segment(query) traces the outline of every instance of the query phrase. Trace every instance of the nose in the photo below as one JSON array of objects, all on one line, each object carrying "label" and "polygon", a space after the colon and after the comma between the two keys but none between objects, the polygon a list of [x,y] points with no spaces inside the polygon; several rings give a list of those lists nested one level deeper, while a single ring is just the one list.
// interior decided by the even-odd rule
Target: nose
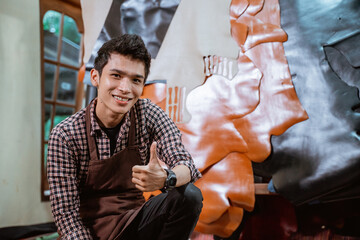
[{"label": "nose", "polygon": [[131,83],[130,79],[126,78],[122,78],[124,79],[121,79],[121,81],[119,81],[118,87],[117,87],[119,91],[124,92],[122,93],[126,93],[130,92],[131,88]]}]

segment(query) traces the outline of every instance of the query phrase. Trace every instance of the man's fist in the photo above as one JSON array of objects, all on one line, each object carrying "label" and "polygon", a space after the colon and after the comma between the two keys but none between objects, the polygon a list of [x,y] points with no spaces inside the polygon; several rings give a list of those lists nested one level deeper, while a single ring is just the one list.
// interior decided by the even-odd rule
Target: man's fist
[{"label": "man's fist", "polygon": [[150,159],[148,164],[144,166],[142,165],[135,165],[132,169],[132,181],[138,189],[144,192],[148,192],[155,191],[161,189],[164,185],[167,175],[166,171],[162,167],[159,162],[156,151],[157,143],[153,142],[150,149]]}]

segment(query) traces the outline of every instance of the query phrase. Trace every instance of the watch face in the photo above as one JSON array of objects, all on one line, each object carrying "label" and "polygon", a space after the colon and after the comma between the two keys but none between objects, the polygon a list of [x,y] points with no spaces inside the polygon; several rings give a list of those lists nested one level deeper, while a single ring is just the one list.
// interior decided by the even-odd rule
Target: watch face
[{"label": "watch face", "polygon": [[169,186],[175,187],[173,186],[175,186],[177,181],[176,176],[173,176],[169,178]]}]

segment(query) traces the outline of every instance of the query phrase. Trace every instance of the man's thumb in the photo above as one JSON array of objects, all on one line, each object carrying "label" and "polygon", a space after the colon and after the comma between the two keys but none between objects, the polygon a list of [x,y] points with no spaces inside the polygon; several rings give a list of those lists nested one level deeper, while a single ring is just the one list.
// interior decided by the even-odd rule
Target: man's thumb
[{"label": "man's thumb", "polygon": [[149,164],[159,164],[158,161],[157,153],[156,151],[157,147],[157,143],[154,141],[151,146],[150,149],[150,157]]}]

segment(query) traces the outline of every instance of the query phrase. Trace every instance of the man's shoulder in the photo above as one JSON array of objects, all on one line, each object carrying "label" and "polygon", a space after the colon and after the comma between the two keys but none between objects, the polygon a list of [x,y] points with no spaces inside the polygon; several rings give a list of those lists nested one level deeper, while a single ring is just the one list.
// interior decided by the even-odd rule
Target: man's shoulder
[{"label": "man's shoulder", "polygon": [[144,107],[142,106],[146,107],[149,103],[151,103],[150,99],[144,98],[139,98],[135,105],[139,107],[139,106]]},{"label": "man's shoulder", "polygon": [[167,114],[161,107],[154,103],[149,99],[139,99],[138,103],[137,101],[136,111],[140,112],[140,115],[138,112],[138,116],[147,124],[154,125],[161,124],[170,120]]},{"label": "man's shoulder", "polygon": [[159,111],[163,111],[159,106],[154,103],[149,99],[145,98],[141,99],[140,98],[136,104],[136,107],[140,110],[144,112]]},{"label": "man's shoulder", "polygon": [[85,128],[85,108],[84,108],[72,115],[67,117],[64,119],[54,127],[52,131],[55,132],[61,132],[72,133],[76,131],[79,131],[79,129]]}]

